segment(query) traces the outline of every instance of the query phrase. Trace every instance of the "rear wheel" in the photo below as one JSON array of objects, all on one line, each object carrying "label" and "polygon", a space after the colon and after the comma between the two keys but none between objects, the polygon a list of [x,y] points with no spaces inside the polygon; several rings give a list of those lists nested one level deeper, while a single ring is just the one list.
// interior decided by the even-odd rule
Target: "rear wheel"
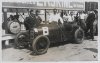
[{"label": "rear wheel", "polygon": [[83,42],[84,38],[84,31],[80,28],[76,30],[74,35],[74,39],[75,43],[79,44]]},{"label": "rear wheel", "polygon": [[39,36],[37,36],[34,40],[32,45],[34,53],[40,55],[46,53],[49,47],[50,43],[50,42],[48,38],[48,37],[41,35]]}]

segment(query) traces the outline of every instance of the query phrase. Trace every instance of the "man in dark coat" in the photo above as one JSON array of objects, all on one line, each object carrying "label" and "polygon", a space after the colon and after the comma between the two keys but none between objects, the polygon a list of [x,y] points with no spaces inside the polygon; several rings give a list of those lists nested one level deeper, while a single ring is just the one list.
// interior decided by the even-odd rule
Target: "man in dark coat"
[{"label": "man in dark coat", "polygon": [[35,16],[32,12],[34,11],[32,10],[30,10],[29,17],[26,17],[24,21],[24,24],[26,28],[26,30],[28,30],[34,26],[35,20]]},{"label": "man in dark coat", "polygon": [[39,25],[40,24],[42,20],[38,15],[38,14],[39,13],[37,9],[34,15],[33,10],[31,10],[30,13],[29,17],[26,17],[25,21],[24,19],[24,24],[26,28],[26,30],[28,30],[34,27]]},{"label": "man in dark coat", "polygon": [[94,37],[93,28],[93,24],[95,19],[95,15],[94,11],[90,11],[92,12],[88,15],[86,22],[86,24],[87,28],[85,32],[87,37],[87,33],[89,33],[90,39],[92,39],[93,41]]}]

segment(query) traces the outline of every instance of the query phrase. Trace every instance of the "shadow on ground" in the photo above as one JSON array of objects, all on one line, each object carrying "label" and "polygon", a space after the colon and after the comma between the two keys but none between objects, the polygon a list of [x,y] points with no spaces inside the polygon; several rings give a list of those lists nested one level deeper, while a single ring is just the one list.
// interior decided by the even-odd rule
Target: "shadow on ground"
[{"label": "shadow on ground", "polygon": [[[60,42],[52,43],[50,44],[50,48],[55,47],[61,46],[71,43],[72,44],[76,44],[69,41],[63,41],[65,42]],[[15,44],[14,46],[14,41],[12,41],[8,44],[10,45],[5,45],[4,41],[3,43],[2,41],[2,49],[13,48],[14,48]],[[31,49],[29,47],[25,47],[27,49]]]},{"label": "shadow on ground", "polygon": [[52,43],[50,44],[50,48],[55,47],[61,46],[71,43],[72,45],[72,42],[66,41],[62,42],[60,42]]},{"label": "shadow on ground", "polygon": [[94,48],[83,48],[90,51],[91,51],[95,53],[98,53],[98,50]]}]

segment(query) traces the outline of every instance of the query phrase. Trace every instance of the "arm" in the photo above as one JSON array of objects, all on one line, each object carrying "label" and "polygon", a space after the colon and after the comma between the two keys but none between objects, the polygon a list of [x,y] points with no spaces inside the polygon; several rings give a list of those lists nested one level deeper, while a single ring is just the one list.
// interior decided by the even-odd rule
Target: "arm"
[{"label": "arm", "polygon": [[63,24],[63,20],[60,16],[59,18],[61,23]]}]

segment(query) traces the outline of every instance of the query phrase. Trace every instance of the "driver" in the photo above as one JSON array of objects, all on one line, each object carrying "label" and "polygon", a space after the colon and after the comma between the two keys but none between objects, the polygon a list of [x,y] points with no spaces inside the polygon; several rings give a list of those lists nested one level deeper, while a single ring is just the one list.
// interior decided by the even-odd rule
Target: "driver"
[{"label": "driver", "polygon": [[63,19],[59,16],[61,15],[57,14],[57,10],[55,8],[53,11],[53,15],[52,13],[49,18],[49,23],[54,22],[60,23],[59,22],[62,24],[63,24]]}]

